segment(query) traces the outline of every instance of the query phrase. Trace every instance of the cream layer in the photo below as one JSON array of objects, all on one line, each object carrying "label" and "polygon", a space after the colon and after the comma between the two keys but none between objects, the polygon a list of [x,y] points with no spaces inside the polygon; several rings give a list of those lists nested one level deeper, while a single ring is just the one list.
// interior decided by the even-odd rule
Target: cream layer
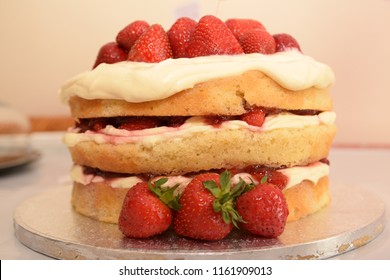
[{"label": "cream layer", "polygon": [[[281,169],[277,170],[288,178],[285,189],[291,188],[303,181],[308,180],[316,184],[320,178],[329,175],[329,165],[320,162],[316,162],[305,166],[299,166]],[[114,188],[130,188],[139,182],[144,182],[141,178],[136,176],[122,177],[106,179],[101,176],[89,174],[85,174],[82,166],[78,165],[74,165],[70,173],[73,181],[86,185],[92,183],[105,182],[103,181],[109,182],[110,186]],[[168,180],[164,186],[172,187],[178,184],[179,186],[176,191],[180,194],[182,192],[192,179],[192,177],[186,176],[160,176],[155,178],[151,181],[155,181],[161,178],[167,178]],[[248,173],[240,173],[232,176],[232,184],[238,183],[240,178],[248,183],[253,182],[256,184],[260,183]]]},{"label": "cream layer", "polygon": [[132,62],[128,61],[111,64],[101,64],[91,71],[84,72],[67,81],[60,89],[60,96],[65,104],[71,96],[78,96],[85,99],[116,99],[136,103],[164,99],[186,89],[192,88],[196,84],[213,79],[239,75],[251,70],[259,70],[274,80],[284,88],[295,91],[312,87],[321,88],[327,88],[334,83],[335,77],[330,67],[311,58],[297,51],[291,50],[284,52],[280,52],[270,55],[264,55],[259,53],[239,55],[219,55],[189,58],[168,59],[158,63]]},{"label": "cream layer", "polygon": [[110,125],[97,132],[87,131],[84,133],[80,133],[74,128],[69,130],[63,137],[63,141],[68,147],[72,147],[81,142],[88,141],[93,141],[99,144],[109,143],[114,145],[130,143],[139,143],[145,145],[152,145],[159,141],[163,141],[170,138],[179,138],[190,137],[194,134],[214,130],[226,130],[247,129],[259,133],[276,129],[285,128],[300,128],[308,126],[325,125],[333,125],[337,115],[333,112],[323,112],[319,114],[307,116],[303,115],[296,115],[289,113],[284,113],[266,116],[262,127],[253,126],[243,121],[239,120],[225,121],[220,126],[215,127],[206,123],[204,117],[191,117],[185,123],[179,127],[165,127],[165,126],[147,129],[131,131],[116,128]]}]

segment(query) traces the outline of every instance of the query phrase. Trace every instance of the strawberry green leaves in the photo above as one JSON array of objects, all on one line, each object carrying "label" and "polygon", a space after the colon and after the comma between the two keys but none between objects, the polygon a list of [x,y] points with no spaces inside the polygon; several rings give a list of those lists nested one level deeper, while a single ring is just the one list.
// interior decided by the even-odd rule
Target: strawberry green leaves
[{"label": "strawberry green leaves", "polygon": [[179,203],[179,195],[175,195],[174,193],[177,188],[180,185],[178,184],[172,187],[168,186],[162,186],[167,183],[168,179],[166,178],[161,178],[153,183],[153,185],[149,180],[148,185],[149,189],[164,203],[170,208],[177,211],[182,207]]},{"label": "strawberry green leaves", "polygon": [[225,223],[233,223],[234,226],[238,228],[238,223],[243,221],[242,217],[238,213],[235,208],[235,200],[243,193],[251,189],[252,185],[247,183],[240,178],[239,182],[233,186],[231,182],[231,175],[229,171],[224,171],[220,176],[219,182],[221,187],[218,187],[215,181],[207,181],[203,182],[204,187],[208,190],[214,195],[215,199],[213,203],[213,208],[215,212],[221,212],[222,217]]}]

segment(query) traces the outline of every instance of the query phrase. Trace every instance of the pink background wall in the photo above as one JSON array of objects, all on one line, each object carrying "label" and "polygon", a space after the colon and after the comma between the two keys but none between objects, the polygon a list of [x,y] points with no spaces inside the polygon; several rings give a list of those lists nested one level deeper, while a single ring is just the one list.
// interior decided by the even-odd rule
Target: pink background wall
[{"label": "pink background wall", "polygon": [[113,40],[120,29],[132,21],[139,19],[144,19],[151,23],[159,23],[168,29],[178,16],[191,16],[198,18],[205,14],[213,14],[225,19],[235,17],[259,19],[271,33],[285,32],[294,35],[300,42],[303,52],[332,67],[336,75],[336,83],[332,91],[339,130],[335,144],[349,144],[390,145],[390,95],[388,84],[390,73],[390,0],[313,1],[307,0],[281,1],[235,0],[213,1],[209,0],[141,1],[116,0],[110,1],[83,0],[55,1],[44,0],[24,1],[0,0],[0,68],[1,72],[0,95],[0,102],[6,102],[18,108],[27,115],[68,115],[68,108],[60,103],[57,92],[60,85],[70,77],[92,66],[98,49],[103,43]]}]

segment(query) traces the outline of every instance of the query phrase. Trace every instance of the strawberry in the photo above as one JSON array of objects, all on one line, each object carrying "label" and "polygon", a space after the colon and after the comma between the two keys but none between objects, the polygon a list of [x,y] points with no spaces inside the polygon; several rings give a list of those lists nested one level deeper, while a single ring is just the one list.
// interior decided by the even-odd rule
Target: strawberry
[{"label": "strawberry", "polygon": [[91,127],[91,130],[94,131],[98,131],[105,128],[109,123],[110,122],[106,119],[102,118],[98,118],[96,119],[91,119],[89,122],[89,127]]},{"label": "strawberry", "polygon": [[173,127],[179,127],[185,123],[188,118],[189,117],[183,116],[171,116],[166,123],[166,126]]},{"label": "strawberry", "polygon": [[236,207],[237,211],[244,221],[239,225],[244,229],[253,234],[265,237],[277,237],[283,233],[289,213],[286,200],[281,190],[272,184],[266,183],[256,185],[254,188],[241,195],[236,201]]},{"label": "strawberry", "polygon": [[237,19],[233,18],[235,19],[228,19],[225,23],[227,26],[231,31],[238,41],[240,37],[240,36],[247,32],[248,31],[255,29],[261,29],[265,30],[265,28],[262,23],[256,20],[250,19]]},{"label": "strawberry", "polygon": [[276,43],[276,52],[282,52],[291,49],[296,49],[302,52],[300,47],[296,39],[292,36],[288,34],[282,33],[280,34],[274,34],[273,36]]},{"label": "strawberry", "polygon": [[250,125],[260,127],[263,125],[265,118],[266,112],[264,109],[260,108],[254,108],[241,116],[241,119]]},{"label": "strawberry", "polygon": [[93,66],[93,68],[97,67],[99,64],[103,63],[112,64],[118,62],[127,60],[127,55],[126,51],[119,47],[117,43],[115,42],[109,42],[102,46],[99,51],[97,57]]},{"label": "strawberry", "polygon": [[128,52],[131,48],[137,39],[150,27],[148,23],[145,21],[139,20],[131,23],[125,27],[117,34],[116,41],[120,47],[121,47]]},{"label": "strawberry", "polygon": [[181,207],[174,217],[173,225],[175,232],[179,235],[196,239],[212,241],[222,239],[228,235],[236,223],[242,221],[233,207],[235,197],[240,193],[245,182],[241,181],[233,189],[230,183],[230,173],[225,172],[220,175],[216,173],[206,173],[195,176],[187,186],[181,196],[179,201]]},{"label": "strawberry", "polygon": [[239,41],[243,49],[246,54],[253,53],[272,54],[275,52],[276,46],[273,36],[266,31],[262,29],[254,29],[247,32],[240,36]]},{"label": "strawberry", "polygon": [[79,119],[76,123],[76,127],[80,129],[80,132],[84,132],[88,130],[95,131],[95,132],[105,128],[109,123],[109,120],[106,118],[93,118],[89,119]]},{"label": "strawberry", "polygon": [[119,125],[119,129],[125,129],[129,131],[135,130],[139,130],[157,127],[159,125],[159,121],[156,119],[147,118],[141,117],[137,117],[139,118],[136,118],[131,121],[127,122],[123,122],[123,123]]},{"label": "strawberry", "polygon": [[268,168],[258,167],[254,166],[249,172],[252,174],[257,181],[267,182],[274,185],[280,189],[281,190],[283,190],[286,186],[288,179],[284,174],[276,170]]},{"label": "strawberry", "polygon": [[232,117],[230,116],[212,115],[208,116],[203,120],[209,125],[211,125],[217,128],[221,126],[225,121],[228,121],[232,119]]},{"label": "strawberry", "polygon": [[162,26],[158,24],[153,24],[155,25],[150,26],[148,30],[143,33],[134,44],[129,52],[128,60],[132,61],[143,62],[149,62],[151,63],[156,62],[160,62],[164,60],[172,57],[172,52],[169,41],[168,37]]},{"label": "strawberry", "polygon": [[175,58],[187,57],[187,48],[189,40],[191,35],[195,29],[197,22],[187,17],[183,17],[178,19],[172,26],[167,33],[171,46],[174,59]]},{"label": "strawberry", "polygon": [[208,15],[201,18],[196,26],[188,43],[187,52],[187,57],[193,57],[215,55],[227,55],[242,54],[243,51],[237,40],[227,26],[221,20],[216,17],[211,15]]},{"label": "strawberry", "polygon": [[178,209],[179,205],[176,197],[172,194],[176,187],[168,189],[161,186],[168,180],[165,178],[157,181],[152,185],[151,183],[141,182],[130,188],[125,197],[120,214],[118,222],[119,229],[125,236],[133,238],[147,238],[161,233],[167,230],[172,223],[173,215],[173,209]]}]

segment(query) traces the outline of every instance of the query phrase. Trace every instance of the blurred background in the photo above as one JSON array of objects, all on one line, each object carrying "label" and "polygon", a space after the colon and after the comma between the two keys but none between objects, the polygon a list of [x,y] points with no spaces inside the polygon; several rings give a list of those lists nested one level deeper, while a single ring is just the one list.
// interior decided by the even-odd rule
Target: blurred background
[{"label": "blurred background", "polygon": [[70,0],[66,1],[54,0],[0,0],[0,69],[1,73],[0,92],[0,102],[9,103],[33,120],[33,129],[37,131],[62,129],[68,125],[69,108],[60,102],[58,88],[68,79],[82,71],[91,69],[100,46],[107,42],[115,40],[117,32],[134,20],[142,19],[151,23],[161,23],[167,30],[179,16],[187,16],[197,19],[206,14],[213,14],[224,20],[230,18],[252,18],[261,21],[270,33],[290,33],[298,40],[304,53],[332,67],[336,76],[336,83],[332,90],[339,131],[334,145],[375,146],[390,146],[390,92],[388,84],[390,77],[390,0],[320,0],[316,1],[304,0],[285,1],[277,0],[203,0],[139,1],[117,0],[108,1],[88,0]]}]

